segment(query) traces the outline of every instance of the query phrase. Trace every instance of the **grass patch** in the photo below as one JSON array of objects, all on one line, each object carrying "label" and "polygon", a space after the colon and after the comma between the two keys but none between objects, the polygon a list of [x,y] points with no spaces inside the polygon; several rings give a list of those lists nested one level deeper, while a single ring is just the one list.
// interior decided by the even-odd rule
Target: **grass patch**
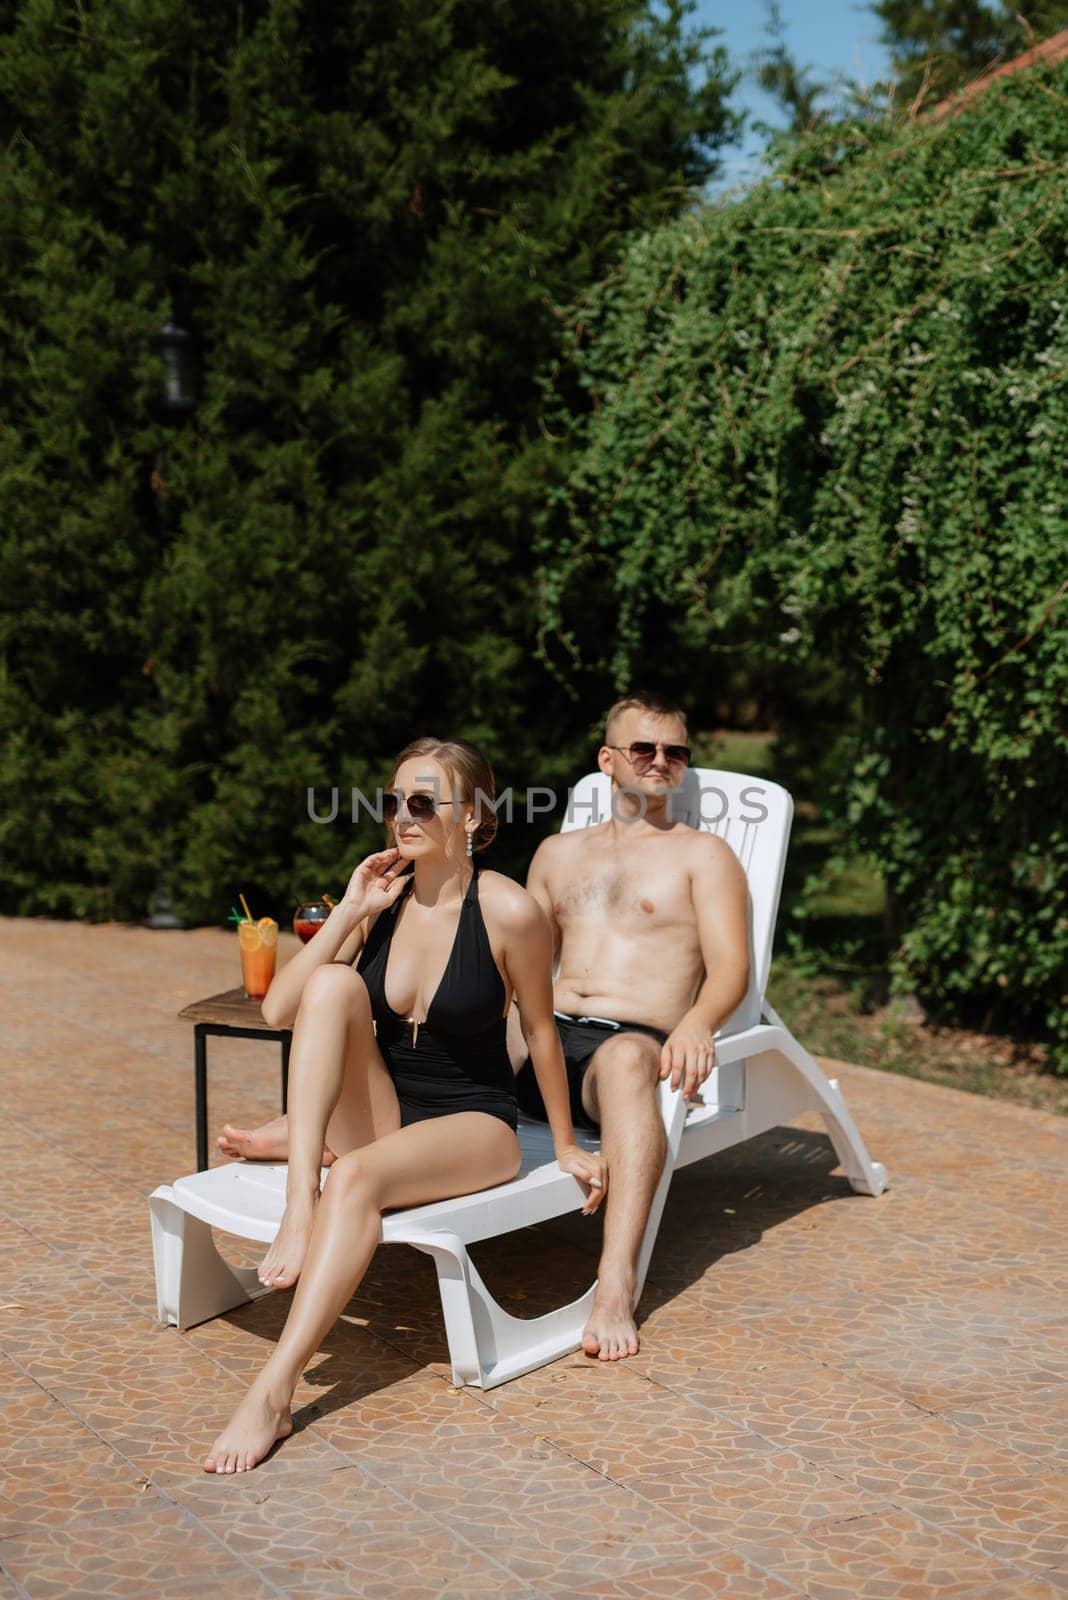
[{"label": "grass patch", "polygon": [[1068,1080],[1051,1073],[1045,1048],[1036,1042],[908,1020],[908,1010],[897,1001],[871,1010],[864,983],[851,983],[829,972],[813,972],[810,959],[779,955],[773,960],[769,988],[771,1002],[810,1053],[830,1057],[1068,1116]]}]

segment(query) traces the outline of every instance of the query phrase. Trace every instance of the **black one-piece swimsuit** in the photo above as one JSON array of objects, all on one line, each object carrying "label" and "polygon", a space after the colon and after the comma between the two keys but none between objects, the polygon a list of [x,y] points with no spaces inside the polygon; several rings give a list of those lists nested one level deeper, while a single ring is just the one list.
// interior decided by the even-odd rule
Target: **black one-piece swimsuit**
[{"label": "black one-piece swimsuit", "polygon": [[478,898],[476,869],[463,899],[456,936],[443,977],[417,1031],[389,1005],[384,991],[388,958],[399,910],[411,889],[411,880],[397,902],[378,917],[356,965],[367,987],[376,1025],[377,1043],[393,1079],[401,1109],[402,1125],[464,1111],[484,1111],[517,1128],[517,1111],[514,1078],[506,1046],[505,986],[493,957]]}]

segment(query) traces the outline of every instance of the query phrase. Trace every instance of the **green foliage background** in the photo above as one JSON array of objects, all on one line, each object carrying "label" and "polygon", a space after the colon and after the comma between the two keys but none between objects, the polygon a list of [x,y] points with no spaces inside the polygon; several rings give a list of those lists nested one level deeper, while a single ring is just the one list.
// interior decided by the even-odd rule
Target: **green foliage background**
[{"label": "green foliage background", "polygon": [[[421,731],[461,733],[484,744],[508,782],[566,760],[558,710],[534,670],[530,519],[543,500],[547,445],[538,430],[535,372],[556,346],[557,309],[607,269],[630,230],[657,225],[686,206],[731,127],[724,58],[685,28],[684,7],[605,0],[529,5],[513,0],[253,0],[239,8],[191,0],[26,0],[0,8],[0,370],[5,398],[0,449],[0,910],[90,916],[143,916],[162,861],[184,918],[219,920],[239,884],[280,909],[333,884],[378,832],[313,826],[304,809],[308,785],[375,786],[392,751]],[[152,336],[169,315],[195,333],[201,380],[194,418],[169,430],[157,404],[163,376]]]},{"label": "green foliage background", "polygon": [[697,701],[709,699],[742,651],[755,673],[785,673],[816,689],[831,662],[859,699],[857,730],[829,740],[826,718],[813,719],[831,811],[843,836],[864,850],[890,886],[895,976],[948,1013],[1050,1029],[1068,1044],[1068,779],[1065,455],[1068,411],[1068,69],[1027,73],[991,88],[965,113],[937,126],[837,126],[795,144],[774,178],[735,206],[710,209],[643,236],[571,318],[568,359],[546,403],[567,463],[541,538],[546,654],[573,683],[609,670],[621,687],[667,658],[685,664]]},{"label": "green foliage background", "polygon": [[872,0],[870,10],[881,20],[881,41],[890,52],[899,106],[908,106],[918,97],[929,108],[933,101],[958,89],[993,65],[1013,60],[1044,39],[1068,25],[1068,4],[1063,0],[1035,0],[1023,7],[1001,0]]},{"label": "green foliage background", "polygon": [[[686,7],[613,0],[537,5],[467,0],[258,0],[238,10],[176,0],[27,0],[0,6],[0,381],[0,911],[141,917],[164,863],[183,918],[219,921],[238,885],[284,916],[296,898],[335,886],[378,830],[310,823],[305,791],[375,787],[393,750],[419,731],[462,733],[488,749],[503,784],[567,784],[611,691],[642,679],[680,697],[698,721],[746,699],[821,787],[826,815],[887,879],[896,980],[962,1017],[1068,1032],[1068,852],[1064,634],[1068,76],[1062,67],[1008,79],[940,126],[835,125],[789,145],[774,178],[741,202],[696,208],[695,199],[732,127],[727,61],[686,27]],[[200,375],[194,415],[168,425],[156,333],[168,316],[194,330]],[[498,862],[522,871],[530,839],[508,831]],[[920,40],[930,18],[909,13],[893,25]]]}]

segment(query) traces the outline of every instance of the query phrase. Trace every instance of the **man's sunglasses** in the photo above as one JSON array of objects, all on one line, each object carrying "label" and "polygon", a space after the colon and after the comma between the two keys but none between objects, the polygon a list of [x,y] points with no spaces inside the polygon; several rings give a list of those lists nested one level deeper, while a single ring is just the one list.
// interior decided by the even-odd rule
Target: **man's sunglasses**
[{"label": "man's sunglasses", "polygon": [[658,748],[663,750],[666,763],[675,766],[688,766],[691,758],[691,750],[687,745],[673,744],[659,745],[649,741],[636,741],[626,747],[608,747],[625,755],[637,772],[641,772],[648,769],[655,758]]},{"label": "man's sunglasses", "polygon": [[453,799],[435,800],[432,795],[424,793],[414,793],[406,797],[390,792],[384,792],[382,796],[382,814],[386,822],[396,821],[403,798],[408,816],[415,821],[426,822],[432,819],[440,807],[453,805]]}]

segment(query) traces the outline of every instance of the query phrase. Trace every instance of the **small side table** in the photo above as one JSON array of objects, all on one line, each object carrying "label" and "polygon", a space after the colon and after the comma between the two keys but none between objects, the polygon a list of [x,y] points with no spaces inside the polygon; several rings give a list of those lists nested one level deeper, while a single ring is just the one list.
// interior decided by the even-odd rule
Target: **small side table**
[{"label": "small side table", "polygon": [[208,1169],[207,1066],[207,1036],[225,1036],[276,1041],[281,1044],[281,1105],[283,1114],[287,1109],[288,1075],[292,1029],[271,1029],[262,1020],[259,1000],[248,998],[240,987],[193,1002],[179,1013],[179,1018],[194,1022],[196,1129],[197,1171]]}]

